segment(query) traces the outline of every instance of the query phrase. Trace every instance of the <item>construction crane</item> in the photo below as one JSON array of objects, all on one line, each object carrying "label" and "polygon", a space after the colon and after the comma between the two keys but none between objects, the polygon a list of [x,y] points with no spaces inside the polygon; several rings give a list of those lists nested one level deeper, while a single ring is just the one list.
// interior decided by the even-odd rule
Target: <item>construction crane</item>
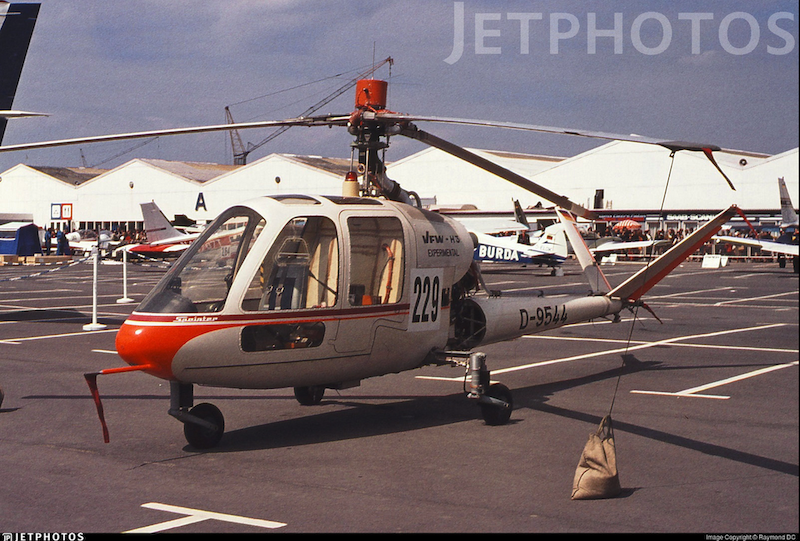
[{"label": "construction crane", "polygon": [[[291,126],[283,126],[274,132],[257,144],[248,143],[246,148],[242,141],[241,137],[238,130],[229,130],[233,155],[233,161],[234,165],[245,165],[249,154],[283,133],[288,130]],[[360,74],[343,85],[327,96],[298,115],[300,117],[308,116],[330,102],[350,89],[359,81],[368,77],[385,64],[393,65],[393,57],[388,57],[379,63],[374,65],[368,70]],[[227,123],[231,124],[235,123],[228,105],[225,109]]]}]

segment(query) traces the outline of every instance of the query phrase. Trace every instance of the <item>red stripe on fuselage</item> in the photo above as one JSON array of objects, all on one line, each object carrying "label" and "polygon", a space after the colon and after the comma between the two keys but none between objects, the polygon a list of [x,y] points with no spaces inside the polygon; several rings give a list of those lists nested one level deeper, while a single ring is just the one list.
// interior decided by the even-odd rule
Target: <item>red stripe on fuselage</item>
[{"label": "red stripe on fuselage", "polygon": [[219,314],[155,314],[134,312],[121,327],[116,336],[116,349],[120,357],[129,365],[150,365],[146,372],[164,379],[175,379],[171,369],[172,360],[181,347],[200,335],[222,329],[250,325],[264,325],[351,319],[365,319],[408,314],[410,305],[406,304],[395,304],[341,309],[326,309],[285,312],[277,311],[262,313],[223,315]]}]

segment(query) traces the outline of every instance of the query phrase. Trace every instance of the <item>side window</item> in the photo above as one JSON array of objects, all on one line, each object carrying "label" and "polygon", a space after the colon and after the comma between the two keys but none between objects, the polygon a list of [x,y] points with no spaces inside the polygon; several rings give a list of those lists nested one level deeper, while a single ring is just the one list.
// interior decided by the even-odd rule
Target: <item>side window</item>
[{"label": "side window", "polygon": [[403,227],[397,218],[389,217],[352,217],[347,220],[350,239],[350,282],[348,292],[348,301],[351,306],[394,303],[400,302],[403,292],[404,260]]},{"label": "side window", "polygon": [[242,303],[242,310],[253,311],[322,308],[335,306],[338,296],[339,254],[335,225],[326,217],[297,217],[288,222],[280,233],[251,281]]}]

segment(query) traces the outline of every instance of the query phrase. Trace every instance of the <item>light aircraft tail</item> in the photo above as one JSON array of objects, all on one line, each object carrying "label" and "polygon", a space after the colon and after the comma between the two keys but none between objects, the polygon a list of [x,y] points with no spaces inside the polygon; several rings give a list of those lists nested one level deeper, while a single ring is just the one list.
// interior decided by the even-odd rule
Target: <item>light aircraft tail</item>
[{"label": "light aircraft tail", "polygon": [[551,254],[560,263],[567,259],[568,255],[568,250],[567,239],[565,235],[565,230],[562,224],[556,223],[546,227],[532,245],[533,248]]},{"label": "light aircraft tail", "polygon": [[790,198],[789,192],[783,177],[778,178],[781,208],[782,228],[796,226],[800,223],[798,220],[798,215],[795,211]]},{"label": "light aircraft tail", "polygon": [[530,226],[528,221],[524,213],[518,200],[514,200],[514,209],[515,217],[516,221],[528,228],[530,231]]},{"label": "light aircraft tail", "polygon": [[25,113],[11,109],[39,10],[40,4],[36,3],[12,4],[5,1],[0,1],[0,142],[2,141],[8,118],[24,116],[35,116],[35,113]]},{"label": "light aircraft tail", "polygon": [[174,228],[157,205],[153,202],[149,202],[140,204],[143,216],[145,229],[148,242],[155,243],[168,239],[185,236],[184,234]]},{"label": "light aircraft tail", "polygon": [[[559,263],[564,261],[568,256],[568,247],[564,227],[562,224],[548,220],[547,222],[538,222],[539,231],[534,233],[533,248],[541,251],[545,253],[550,253],[556,258]],[[524,242],[529,245],[532,242],[531,235],[532,228],[519,202],[519,200],[514,199],[514,208],[515,220],[528,230],[520,235],[520,242]],[[545,223],[550,224],[543,227]]]}]

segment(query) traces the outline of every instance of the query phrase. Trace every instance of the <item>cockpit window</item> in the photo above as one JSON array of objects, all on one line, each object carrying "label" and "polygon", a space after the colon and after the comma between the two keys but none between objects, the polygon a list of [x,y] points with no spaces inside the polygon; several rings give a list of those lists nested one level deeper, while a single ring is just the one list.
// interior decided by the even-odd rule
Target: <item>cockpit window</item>
[{"label": "cockpit window", "polygon": [[262,217],[250,209],[235,207],[213,221],[202,234],[168,272],[159,284],[144,300],[137,310],[141,312],[159,313],[216,312],[222,310],[233,280],[247,254],[267,222]]},{"label": "cockpit window", "polygon": [[253,278],[242,302],[242,309],[248,311],[326,308],[335,306],[338,297],[339,255],[336,227],[330,219],[323,217],[297,217],[288,222],[279,234]]}]

